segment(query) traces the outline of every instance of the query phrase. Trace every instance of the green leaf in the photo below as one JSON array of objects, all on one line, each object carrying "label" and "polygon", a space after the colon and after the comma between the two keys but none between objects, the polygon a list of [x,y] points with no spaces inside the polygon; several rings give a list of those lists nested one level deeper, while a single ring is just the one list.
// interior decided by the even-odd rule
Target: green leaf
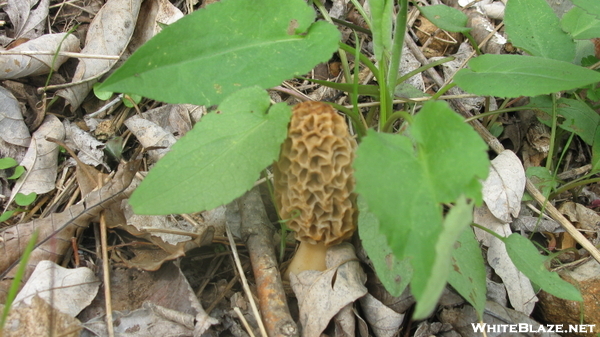
[{"label": "green leaf", "polygon": [[543,195],[547,197],[550,193],[556,189],[560,182],[556,178],[547,168],[543,167],[538,167],[532,166],[527,168],[526,173],[527,178],[531,179],[535,186],[540,190]]},{"label": "green leaf", "polygon": [[133,108],[135,105],[140,103],[142,98],[142,96],[133,94],[127,94],[126,96],[125,94],[122,100],[124,105],[129,108]]},{"label": "green leaf", "polygon": [[16,210],[12,210],[4,212],[0,214],[0,222],[3,222],[11,218],[15,212],[19,211],[23,211],[20,209],[14,209]]},{"label": "green leaf", "polygon": [[436,26],[441,29],[451,32],[456,32],[465,33],[470,31],[472,29],[466,27],[468,18],[464,13],[452,7],[444,5],[433,5],[431,6],[419,6],[418,8],[423,16],[424,16]]},{"label": "green leaf", "polygon": [[590,14],[578,7],[573,7],[570,11],[565,14],[561,20],[562,29],[569,33],[575,39],[590,39],[600,37],[600,21],[598,17]]},{"label": "green leaf", "polygon": [[[435,246],[436,254],[436,258],[429,275],[425,274],[427,279],[418,280],[415,276],[415,282],[411,282],[411,289],[418,301],[415,311],[413,314],[413,319],[419,319],[426,318],[435,307],[440,297],[447,282],[451,269],[451,258],[455,242],[468,225],[472,223],[473,205],[472,201],[467,202],[465,197],[461,195],[445,217],[442,230]],[[482,263],[481,268],[484,268]]]},{"label": "green leaf", "polygon": [[570,90],[600,81],[600,73],[566,62],[538,57],[515,55],[499,55],[487,54],[475,58],[469,61],[469,69],[462,69],[456,73],[454,80],[456,84],[466,91],[477,95],[505,97],[536,96],[566,90]]},{"label": "green leaf", "polygon": [[358,228],[363,247],[367,253],[374,266],[377,275],[387,291],[394,297],[400,296],[406,288],[412,278],[412,268],[408,259],[398,260],[389,246],[385,235],[380,232],[379,221],[375,215],[369,211],[367,206],[363,198],[359,196],[357,202],[359,211],[358,222]]},{"label": "green leaf", "polygon": [[573,4],[581,8],[587,12],[588,13],[595,16],[600,17],[600,3],[596,0],[571,0]]},{"label": "green leaf", "polygon": [[0,158],[0,170],[8,169],[14,167],[18,165],[18,163],[15,159],[8,157],[4,158]]},{"label": "green leaf", "polygon": [[334,25],[321,21],[314,23],[315,11],[302,0],[279,1],[275,0],[229,0],[215,3],[182,18],[165,29],[141,47],[98,88],[102,90],[131,93],[170,103],[189,103],[201,105],[217,105],[226,97],[239,89],[256,85],[264,89],[275,86],[284,80],[309,71],[318,63],[327,61],[337,48],[340,34]]},{"label": "green leaf", "polygon": [[[382,134],[369,130],[358,149],[355,164],[356,191],[364,197],[370,211],[377,216],[383,233],[387,238],[390,247],[399,261],[410,258],[414,272],[411,287],[416,298],[430,303],[432,296],[440,296],[433,293],[429,294],[423,293],[430,288],[437,291],[439,283],[426,284],[432,275],[443,275],[443,269],[448,267],[450,254],[439,255],[446,245],[452,246],[454,241],[448,242],[451,233],[443,234],[442,203],[452,202],[462,195],[481,203],[481,186],[479,181],[488,175],[489,162],[486,152],[487,146],[472,128],[464,123],[463,119],[451,110],[445,102],[427,102],[415,117],[408,130],[412,138],[400,135]],[[434,282],[446,282],[444,277]],[[440,264],[440,259],[445,260],[445,264]]]},{"label": "green leaf", "polygon": [[561,279],[557,273],[548,271],[544,264],[546,258],[540,254],[533,244],[526,238],[517,233],[513,233],[504,240],[508,254],[517,268],[534,283],[540,287],[545,291],[557,297],[574,301],[583,301],[581,294],[573,285]]},{"label": "green leaf", "polygon": [[570,36],[561,29],[559,20],[548,3],[544,0],[512,0],[506,4],[505,13],[505,21],[507,35],[512,44],[524,50],[531,55],[568,62],[572,62],[575,56],[575,45]]},{"label": "green leaf", "polygon": [[94,94],[98,99],[103,100],[107,100],[111,98],[113,94],[113,92],[111,91],[102,91],[98,89],[101,84],[99,83],[95,83],[93,86],[93,90]]},{"label": "green leaf", "polygon": [[594,139],[594,142],[592,146],[592,172],[596,172],[600,171],[600,132],[597,132]]},{"label": "green leaf", "polygon": [[22,206],[27,206],[34,202],[37,197],[37,193],[33,192],[30,193],[26,195],[21,193],[17,193],[14,200],[17,205]]},{"label": "green leaf", "polygon": [[393,8],[395,1],[391,0],[377,0],[369,3],[371,14],[371,22],[372,24],[371,31],[373,35],[373,47],[375,58],[378,62],[389,62],[391,56],[393,23]]},{"label": "green leaf", "polygon": [[[565,98],[561,98],[557,100],[557,115],[560,117],[559,122],[559,126],[566,131],[573,132],[579,136],[583,141],[590,145],[594,143],[600,121],[600,116],[586,104],[578,100]],[[543,113],[537,115],[539,120],[548,126],[552,126],[552,101],[550,97],[545,96],[531,98],[529,106]]]},{"label": "green leaf", "polygon": [[204,116],[200,122],[174,145],[171,150],[155,166],[130,198],[130,202],[137,214],[147,214],[191,213],[213,208],[229,202],[251,188],[262,170],[278,157],[280,145],[286,137],[290,114],[290,108],[282,103],[269,107],[269,96],[263,89],[252,87],[240,91],[227,98],[219,107],[220,113],[212,113]]},{"label": "green leaf", "polygon": [[19,178],[25,171],[25,167],[21,166],[18,166],[14,168],[14,170],[13,174],[9,177],[6,179],[14,180]]},{"label": "green leaf", "polygon": [[487,290],[485,266],[478,241],[475,238],[472,229],[465,229],[462,233],[455,245],[452,257],[452,269],[448,278],[449,284],[476,309],[479,317],[483,317],[483,312],[485,308]]}]

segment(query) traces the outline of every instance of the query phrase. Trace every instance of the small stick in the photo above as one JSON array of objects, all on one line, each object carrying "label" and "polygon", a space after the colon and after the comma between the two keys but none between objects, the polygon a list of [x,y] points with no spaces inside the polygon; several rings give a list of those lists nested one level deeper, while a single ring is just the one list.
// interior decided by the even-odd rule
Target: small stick
[{"label": "small stick", "polygon": [[108,251],[107,232],[106,225],[105,216],[104,212],[101,212],[100,217],[101,242],[101,246],[103,265],[103,274],[105,303],[106,317],[106,321],[107,329],[109,337],[114,337],[114,331],[112,311],[112,307],[110,281],[110,269],[108,257]]},{"label": "small stick", "polygon": [[258,324],[260,329],[262,337],[268,337],[263,323],[255,301],[252,293],[249,286],[240,261],[236,245],[233,239],[233,235],[229,227],[230,226],[225,226],[227,235],[234,258],[235,263],[239,274],[242,281],[243,288],[245,292]]},{"label": "small stick", "polygon": [[274,230],[267,216],[258,188],[255,187],[244,195],[238,202],[242,220],[241,227],[241,233],[249,251],[256,283],[261,312],[269,336],[298,336],[299,334],[297,326],[290,314],[275,254],[271,240]]},{"label": "small stick", "polygon": [[239,308],[240,307],[234,307],[234,309],[235,313],[236,313],[246,329],[246,330],[251,337],[255,337],[255,336],[249,324],[243,315],[243,314]]}]

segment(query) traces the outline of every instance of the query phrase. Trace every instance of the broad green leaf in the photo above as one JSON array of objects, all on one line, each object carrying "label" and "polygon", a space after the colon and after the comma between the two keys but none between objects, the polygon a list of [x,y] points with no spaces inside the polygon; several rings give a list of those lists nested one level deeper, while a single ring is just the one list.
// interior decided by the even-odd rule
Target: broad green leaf
[{"label": "broad green leaf", "polygon": [[12,210],[4,212],[0,214],[0,222],[3,222],[11,218],[15,212],[19,211],[23,211],[20,209],[14,209],[16,210]]},{"label": "broad green leaf", "polygon": [[[355,163],[356,190],[363,196],[369,209],[379,220],[381,231],[387,238],[390,247],[399,261],[409,258],[413,269],[412,289],[418,301],[423,300],[430,304],[432,295],[425,294],[426,289],[437,290],[438,282],[445,282],[445,278],[437,280],[435,284],[426,284],[431,276],[444,273],[443,268],[448,268],[450,254],[439,255],[447,243],[451,247],[455,241],[449,242],[443,226],[442,203],[452,202],[462,194],[481,203],[481,187],[479,180],[488,176],[489,162],[486,152],[487,146],[469,125],[465,124],[462,118],[452,111],[445,102],[428,102],[423,107],[409,128],[412,138],[401,135],[383,134],[370,130],[358,148]],[[440,264],[445,258],[446,264]]]},{"label": "broad green leaf", "polygon": [[596,0],[571,0],[573,4],[581,8],[590,14],[595,16],[600,17],[600,2]]},{"label": "broad green leaf", "polygon": [[130,198],[130,202],[137,214],[147,214],[191,213],[213,208],[229,202],[251,188],[262,170],[276,159],[279,153],[280,143],[285,139],[290,116],[290,108],[282,103],[269,107],[269,96],[265,91],[256,87],[251,87],[240,91],[229,97],[219,107],[220,113],[211,113],[203,117],[200,122],[174,145],[171,150],[155,166]]},{"label": "broad green leaf", "polygon": [[594,142],[592,146],[592,172],[596,172],[600,171],[600,132],[597,132],[594,139]]},{"label": "broad green leaf", "polygon": [[573,7],[570,11],[565,14],[561,20],[561,27],[575,39],[590,39],[600,37],[600,21],[598,17],[590,14],[578,7]]},{"label": "broad green leaf", "polygon": [[517,268],[534,283],[540,287],[545,291],[557,297],[574,301],[583,301],[581,294],[573,285],[561,279],[557,273],[548,271],[544,265],[546,258],[540,254],[533,244],[526,238],[517,233],[513,233],[504,240],[508,254]]},{"label": "broad green leaf", "polygon": [[17,179],[22,176],[22,175],[25,171],[25,167],[20,165],[16,167],[15,166],[13,174],[9,177],[7,179],[13,180]]},{"label": "broad green leaf", "polygon": [[550,193],[556,189],[559,183],[554,175],[545,167],[540,167],[532,166],[527,168],[526,175],[534,184],[541,192],[544,196],[548,197]]},{"label": "broad green leaf", "polygon": [[0,158],[0,170],[2,170],[14,167],[18,165],[18,163],[15,159],[8,157],[4,158]]},{"label": "broad green leaf", "polygon": [[507,35],[512,44],[524,50],[531,55],[568,62],[572,62],[575,56],[575,45],[571,37],[560,28],[560,23],[558,18],[545,0],[512,0],[507,3],[505,10],[505,21]]},{"label": "broad green leaf", "polygon": [[[411,289],[413,293],[418,300],[416,308],[413,314],[413,319],[426,318],[435,307],[440,297],[447,282],[451,269],[451,259],[454,246],[461,233],[472,223],[473,205],[472,201],[468,202],[464,196],[461,195],[445,217],[442,231],[435,246],[436,254],[436,258],[430,272],[425,274],[427,279],[419,280],[416,272],[415,275],[415,282],[411,283]],[[418,262],[418,257],[414,260]],[[485,299],[485,289],[483,293]],[[482,263],[481,268],[484,268]]]},{"label": "broad green leaf", "polygon": [[391,56],[393,23],[393,8],[395,1],[391,0],[377,0],[369,2],[371,14],[371,22],[372,24],[371,31],[373,35],[373,48],[376,60],[379,62],[388,62]]},{"label": "broad green leaf", "polygon": [[449,284],[464,298],[475,308],[480,318],[483,317],[483,312],[485,308],[487,288],[486,285],[486,273],[485,266],[478,241],[475,238],[472,229],[465,229],[462,233],[455,245],[452,257],[452,268],[448,280]]},{"label": "broad green leaf", "polygon": [[280,1],[276,0],[230,0],[215,3],[184,17],[166,28],[140,48],[98,88],[99,90],[132,93],[170,103],[189,103],[201,105],[219,104],[225,97],[242,88],[256,85],[262,88],[275,86],[285,79],[307,72],[317,64],[328,60],[337,48],[340,35],[335,26],[323,21],[313,23],[315,16],[314,10],[301,0]]},{"label": "broad green leaf", "polygon": [[26,195],[21,193],[17,193],[14,199],[16,204],[20,206],[27,206],[34,202],[37,197],[37,193],[33,192],[30,193]]},{"label": "broad green leaf", "polygon": [[466,27],[468,18],[464,13],[452,7],[444,5],[433,5],[431,6],[420,6],[418,7],[422,15],[424,16],[436,26],[441,29],[451,32],[458,32],[465,33],[470,31],[472,29]]},{"label": "broad green leaf", "polygon": [[135,105],[140,103],[142,98],[141,96],[133,94],[125,94],[122,100],[124,105],[129,108],[133,108]]},{"label": "broad green leaf", "polygon": [[[557,114],[559,117],[559,126],[563,129],[576,134],[585,142],[590,145],[593,145],[600,123],[600,116],[586,104],[578,100],[565,98],[561,98],[557,100]],[[550,97],[545,96],[531,98],[529,106],[543,113],[537,115],[539,120],[548,126],[552,126],[552,101]]]},{"label": "broad green leaf", "polygon": [[95,83],[93,86],[93,90],[94,94],[98,99],[103,100],[107,100],[111,98],[113,94],[113,92],[111,91],[102,91],[97,88],[102,84],[100,83]]},{"label": "broad green leaf", "polygon": [[477,95],[505,97],[534,96],[542,95],[565,90],[570,90],[600,81],[600,73],[567,62],[530,56],[512,55],[499,55],[487,54],[472,59],[468,64],[470,69],[462,69],[455,75],[454,80],[456,84],[466,91]]},{"label": "broad green leaf", "polygon": [[386,289],[392,296],[397,297],[401,295],[408,285],[412,277],[412,268],[408,259],[400,260],[397,259],[389,246],[385,235],[380,232],[379,221],[375,215],[369,211],[367,206],[363,198],[360,195],[357,202],[359,211],[358,222],[358,228],[363,247],[367,253],[372,262],[378,277]]}]

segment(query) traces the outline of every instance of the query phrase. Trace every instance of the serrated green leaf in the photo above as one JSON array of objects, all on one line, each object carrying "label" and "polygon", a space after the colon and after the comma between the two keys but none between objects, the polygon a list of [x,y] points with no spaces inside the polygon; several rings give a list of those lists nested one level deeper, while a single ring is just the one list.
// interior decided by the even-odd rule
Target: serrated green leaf
[{"label": "serrated green leaf", "polygon": [[468,18],[464,13],[452,7],[444,5],[433,5],[431,6],[420,6],[418,7],[422,15],[424,16],[436,26],[441,29],[451,32],[457,32],[464,33],[469,32],[471,28],[466,27]]},{"label": "serrated green leaf", "polygon": [[578,7],[574,7],[562,17],[561,22],[562,29],[569,33],[574,39],[590,39],[600,37],[600,21],[598,17],[590,14]]},{"label": "serrated green leaf", "polygon": [[473,59],[468,63],[469,69],[462,69],[456,73],[454,80],[456,84],[466,91],[477,95],[505,97],[536,96],[566,90],[570,90],[600,81],[600,73],[567,62],[530,56],[512,55],[502,55],[486,54]]},{"label": "serrated green leaf", "polygon": [[18,163],[15,159],[8,157],[4,158],[0,158],[0,170],[2,170],[14,167],[18,165]]},{"label": "serrated green leaf", "polygon": [[25,171],[25,167],[20,165],[16,167],[15,166],[13,174],[9,177],[7,179],[13,180],[17,179],[22,176],[22,175]]},{"label": "serrated green leaf", "polygon": [[[557,114],[560,118],[559,126],[566,131],[573,132],[579,136],[585,142],[590,145],[593,145],[600,123],[600,116],[586,104],[578,100],[565,98],[561,98],[556,101],[557,107]],[[552,124],[552,99],[547,96],[533,97],[530,101],[529,106],[543,113],[538,115],[538,119],[543,123],[549,126]]]},{"label": "serrated green leaf", "polygon": [[33,192],[30,193],[26,195],[21,193],[17,193],[14,199],[16,204],[20,206],[27,206],[34,202],[37,197],[37,193]]},{"label": "serrated green leaf", "polygon": [[[442,254],[447,244],[451,247],[454,241],[450,239],[453,233],[443,226],[442,203],[452,202],[461,195],[477,201],[481,201],[481,186],[479,181],[488,175],[489,162],[486,152],[487,146],[469,125],[465,124],[462,118],[452,111],[445,102],[427,102],[408,128],[412,138],[400,135],[382,134],[369,130],[359,146],[354,164],[357,192],[363,196],[371,212],[377,216],[382,233],[386,236],[389,245],[398,260],[409,258],[414,271],[411,287],[418,301],[424,301],[421,313],[426,311],[439,289],[440,282],[446,283],[445,277],[437,278],[430,284],[430,277],[447,275],[450,254]],[[449,219],[449,224],[458,224]]]},{"label": "serrated green leaf", "polygon": [[137,214],[156,214],[189,213],[210,209],[229,202],[251,188],[262,170],[278,157],[281,142],[285,139],[291,112],[289,107],[282,103],[269,107],[269,96],[263,89],[252,87],[240,91],[227,98],[219,107],[220,114],[212,113],[204,116],[200,122],[174,145],[169,153],[157,163],[131,197],[130,202]]},{"label": "serrated green leaf", "polygon": [[256,85],[265,88],[275,86],[285,79],[307,72],[317,64],[328,60],[337,48],[340,35],[335,26],[323,21],[313,23],[315,16],[314,10],[301,0],[278,1],[274,0],[229,0],[215,3],[182,18],[165,29],[141,47],[99,87],[99,90],[132,93],[170,103],[189,103],[201,105],[219,104],[225,97],[242,88]]},{"label": "serrated green leaf", "polygon": [[478,242],[475,238],[472,230],[466,229],[461,234],[455,245],[452,257],[452,268],[448,280],[449,284],[476,309],[479,317],[483,317],[483,312],[485,308],[487,288],[486,285],[486,272],[484,262]]},{"label": "serrated green leaf", "polygon": [[526,238],[517,233],[513,233],[504,240],[508,254],[517,268],[534,283],[540,287],[545,291],[557,297],[574,301],[583,301],[581,294],[573,285],[561,279],[557,273],[548,271],[544,264],[546,258],[540,254],[533,244]]},{"label": "serrated green leaf", "polygon": [[377,275],[387,291],[393,296],[397,297],[401,295],[408,285],[412,277],[412,268],[408,259],[400,260],[397,259],[389,246],[385,235],[380,232],[379,221],[375,215],[369,211],[367,206],[363,198],[359,196],[357,202],[359,211],[358,222],[358,228],[363,247],[367,253],[374,266]]},{"label": "serrated green leaf", "polygon": [[560,23],[558,18],[545,0],[512,0],[506,5],[505,12],[505,23],[507,35],[512,44],[524,50],[531,55],[546,58],[559,60],[568,62],[572,62],[575,56],[575,45],[571,37],[560,28]]},{"label": "serrated green leaf", "polygon": [[596,0],[571,0],[573,4],[581,8],[587,12],[588,13],[595,16],[600,17],[600,3]]},{"label": "serrated green leaf", "polygon": [[[452,252],[456,241],[467,226],[472,223],[473,205],[472,201],[468,202],[464,196],[460,196],[453,207],[449,211],[444,220],[443,227],[435,246],[436,256],[435,261],[428,273],[423,273],[422,278],[415,271],[414,280],[411,284],[411,289],[417,300],[417,305],[412,319],[419,319],[426,318],[435,307],[440,297],[447,282],[450,272]],[[418,256],[414,262],[419,263]]]}]

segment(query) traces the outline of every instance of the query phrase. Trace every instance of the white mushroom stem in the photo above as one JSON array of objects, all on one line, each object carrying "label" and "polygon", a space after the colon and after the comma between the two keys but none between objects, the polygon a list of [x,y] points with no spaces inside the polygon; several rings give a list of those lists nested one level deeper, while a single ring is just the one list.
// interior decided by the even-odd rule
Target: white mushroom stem
[{"label": "white mushroom stem", "polygon": [[292,273],[296,275],[303,271],[312,270],[322,271],[326,270],[326,255],[328,247],[324,243],[320,242],[314,244],[304,241],[300,241],[300,244],[285,273],[284,278],[289,279],[289,274]]}]

